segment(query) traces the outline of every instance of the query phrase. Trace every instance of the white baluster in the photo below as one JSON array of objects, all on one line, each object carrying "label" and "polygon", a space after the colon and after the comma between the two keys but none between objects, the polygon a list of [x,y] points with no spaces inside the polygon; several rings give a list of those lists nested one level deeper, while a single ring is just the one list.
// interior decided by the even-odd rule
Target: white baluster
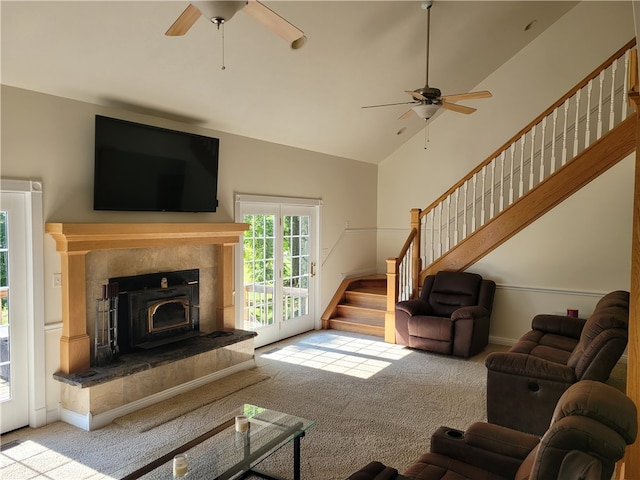
[{"label": "white baluster", "polygon": [[495,167],[496,157],[491,162],[491,182],[490,193],[491,191],[490,200],[490,218],[493,218],[495,213]]},{"label": "white baluster", "polygon": [[551,159],[550,174],[554,174],[556,167],[556,145],[557,125],[558,107],[553,112],[553,123],[552,136],[551,155]]},{"label": "white baluster", "polygon": [[533,125],[531,132],[531,147],[530,164],[529,187],[529,191],[533,189],[534,183],[534,165],[535,147],[536,125]]},{"label": "white baluster", "polygon": [[485,200],[486,184],[486,169],[487,165],[482,166],[482,182],[481,205],[481,225],[484,225],[486,219],[485,218],[485,213],[486,209],[485,208],[486,204]]},{"label": "white baluster", "polygon": [[579,111],[581,94],[581,90],[578,90],[576,94],[576,112],[575,117],[574,134],[574,138],[573,159],[577,156],[579,145]]},{"label": "white baluster", "polygon": [[438,232],[439,242],[438,257],[442,256],[443,252],[442,243],[442,221],[443,217],[442,214],[443,206],[443,202],[440,202],[438,206],[439,220],[439,234]]},{"label": "white baluster", "polygon": [[[621,120],[627,119],[628,95],[628,91],[631,86],[628,83],[629,76],[628,74],[630,66],[630,57],[633,50],[628,50],[624,57],[624,74],[622,102],[622,113]],[[613,65],[618,65],[615,61]],[[613,97],[612,100],[613,103]]]},{"label": "white baluster", "polygon": [[603,106],[603,100],[604,78],[604,70],[600,72],[599,79],[599,91],[598,110],[597,131],[597,135],[596,139],[600,139],[602,135],[603,121],[602,122]]},{"label": "white baluster", "polygon": [[587,148],[590,143],[590,134],[591,104],[592,84],[592,80],[589,80],[587,87],[587,98],[586,119],[585,138],[584,147]]},{"label": "white baluster", "polygon": [[520,161],[520,170],[519,193],[519,197],[524,196],[524,156],[526,141],[526,134],[523,134],[521,138]]},{"label": "white baluster", "polygon": [[562,166],[566,165],[567,159],[567,150],[568,128],[568,118],[569,98],[564,103],[564,110],[563,133],[562,138],[563,136],[562,160]]},{"label": "white baluster", "polygon": [[473,174],[473,181],[472,204],[472,223],[471,230],[472,232],[476,230],[476,206],[477,184],[477,174]]},{"label": "white baluster", "polygon": [[460,204],[459,200],[460,192],[460,188],[457,188],[455,192],[456,196],[456,205],[454,215],[454,242],[457,244],[459,241],[459,228],[458,224],[459,220],[459,208]]},{"label": "white baluster", "polygon": [[500,195],[499,210],[503,212],[504,206],[504,167],[505,155],[505,151],[503,150],[500,155]]},{"label": "white baluster", "polygon": [[451,226],[451,205],[453,194],[452,194],[447,197],[447,212],[446,223],[447,221],[446,230],[446,251],[448,251],[451,247],[451,234],[450,230]]},{"label": "white baluster", "polygon": [[435,234],[436,222],[435,224],[436,216],[436,212],[435,208],[428,213],[431,218],[431,222],[430,245],[430,253],[431,257],[429,263],[433,263],[435,260]]},{"label": "white baluster", "polygon": [[467,236],[467,210],[468,188],[468,181],[464,181],[464,191],[463,212],[463,226],[462,239],[465,239]]},{"label": "white baluster", "polygon": [[[615,112],[616,108],[615,103],[615,87],[617,68],[617,61],[614,61],[611,66],[611,81],[610,104],[610,111],[609,126],[609,130],[613,129],[615,125],[615,116],[616,118]],[[626,82],[626,73],[625,75],[625,84]]]},{"label": "white baluster", "polygon": [[510,150],[510,168],[509,191],[509,204],[511,205],[514,200],[514,190],[513,186],[514,178],[514,166],[515,144],[517,142],[513,142],[509,148]]},{"label": "white baluster", "polygon": [[545,117],[542,122],[542,131],[541,136],[542,136],[540,144],[541,145],[540,152],[540,165],[539,182],[543,182],[544,178],[545,167],[544,158],[546,131],[547,116]]}]

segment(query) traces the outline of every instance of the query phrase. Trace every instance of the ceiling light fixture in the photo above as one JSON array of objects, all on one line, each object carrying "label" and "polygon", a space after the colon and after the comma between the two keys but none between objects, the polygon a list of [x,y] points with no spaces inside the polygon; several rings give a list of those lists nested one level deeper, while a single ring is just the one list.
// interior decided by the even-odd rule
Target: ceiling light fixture
[{"label": "ceiling light fixture", "polygon": [[439,109],[441,105],[433,103],[422,103],[411,108],[418,116],[418,117],[422,118],[426,120],[432,117]]}]

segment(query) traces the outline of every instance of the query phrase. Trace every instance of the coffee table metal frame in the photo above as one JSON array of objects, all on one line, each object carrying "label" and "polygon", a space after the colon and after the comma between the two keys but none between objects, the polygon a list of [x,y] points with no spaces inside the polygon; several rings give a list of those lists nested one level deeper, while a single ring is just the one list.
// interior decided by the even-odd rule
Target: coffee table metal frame
[{"label": "coffee table metal frame", "polygon": [[[278,434],[252,451],[250,430],[245,434],[235,432],[242,439],[244,453],[242,459],[216,477],[215,480],[227,480],[233,478],[244,478],[250,475],[272,480],[282,480],[281,478],[255,468],[262,461],[293,440],[293,480],[300,480],[300,441],[305,435],[306,430],[313,426],[315,422],[247,404],[242,407],[242,411],[249,410],[254,410],[260,413],[249,418],[249,423],[259,427],[280,430]],[[220,424],[156,458],[132,472],[123,476],[121,480],[135,480],[172,461],[174,456],[180,453],[184,453],[196,446],[230,428],[234,428],[235,420],[233,415],[232,417]],[[261,418],[261,413],[281,415],[297,420],[293,423],[289,424],[270,421]]]}]

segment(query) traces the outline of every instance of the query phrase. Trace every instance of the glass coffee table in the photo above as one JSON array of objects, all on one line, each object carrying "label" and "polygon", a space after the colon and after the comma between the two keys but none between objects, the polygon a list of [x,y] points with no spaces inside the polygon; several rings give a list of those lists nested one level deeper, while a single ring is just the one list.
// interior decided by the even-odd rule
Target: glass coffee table
[{"label": "glass coffee table", "polygon": [[[141,478],[147,480],[173,478],[173,459],[175,455],[185,453],[187,457],[188,473],[184,480],[209,479],[222,480],[242,478],[252,475],[268,479],[277,479],[281,478],[256,469],[258,464],[289,443],[293,442],[293,480],[300,480],[300,440],[315,422],[310,420],[252,405],[246,404],[227,415],[222,423],[213,428],[176,437],[176,441],[156,451],[143,461],[144,465],[117,473],[116,477],[125,480],[131,480]],[[249,426],[247,432],[237,432],[235,426],[235,416],[243,415],[248,418]]]}]

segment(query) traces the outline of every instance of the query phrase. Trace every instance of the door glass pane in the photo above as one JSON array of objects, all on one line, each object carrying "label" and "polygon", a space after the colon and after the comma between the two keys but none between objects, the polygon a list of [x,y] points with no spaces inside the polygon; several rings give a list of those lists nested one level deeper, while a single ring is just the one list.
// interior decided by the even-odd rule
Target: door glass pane
[{"label": "door glass pane", "polygon": [[9,284],[8,281],[8,254],[7,227],[7,212],[3,210],[0,214],[0,298],[1,308],[0,331],[0,401],[10,400],[11,396],[10,339],[9,308],[8,299]]},{"label": "door glass pane", "polygon": [[275,275],[274,269],[275,261],[275,215],[244,215],[243,222],[249,224],[250,228],[244,235],[244,293],[243,316],[244,330],[255,330],[274,324],[274,297]]},{"label": "door glass pane", "polygon": [[309,216],[290,216],[283,216],[283,296],[282,300],[283,314],[283,320],[290,320],[308,314],[308,303],[310,264],[309,247]]}]

